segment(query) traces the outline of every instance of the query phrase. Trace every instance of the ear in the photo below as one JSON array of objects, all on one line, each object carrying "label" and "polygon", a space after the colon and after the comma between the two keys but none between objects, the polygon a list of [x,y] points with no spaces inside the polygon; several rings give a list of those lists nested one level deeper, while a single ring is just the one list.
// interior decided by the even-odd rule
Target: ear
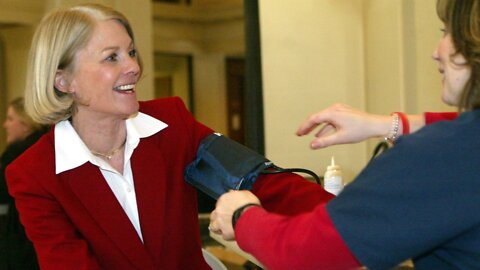
[{"label": "ear", "polygon": [[54,85],[56,89],[62,92],[66,93],[70,93],[72,92],[70,89],[66,71],[62,70],[58,70],[56,73],[55,78]]}]

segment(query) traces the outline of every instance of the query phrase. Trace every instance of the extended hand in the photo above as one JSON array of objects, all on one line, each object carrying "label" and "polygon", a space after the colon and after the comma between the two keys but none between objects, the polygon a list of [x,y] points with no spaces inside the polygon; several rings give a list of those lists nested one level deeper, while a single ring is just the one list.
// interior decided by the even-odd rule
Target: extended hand
[{"label": "extended hand", "polygon": [[372,137],[384,136],[388,133],[391,123],[391,117],[379,115],[371,114],[358,110],[344,104],[334,104],[326,109],[311,115],[301,124],[296,133],[299,136],[307,135],[318,126],[321,128],[315,133],[315,138],[309,146],[313,149],[317,149],[339,144],[357,143]]}]

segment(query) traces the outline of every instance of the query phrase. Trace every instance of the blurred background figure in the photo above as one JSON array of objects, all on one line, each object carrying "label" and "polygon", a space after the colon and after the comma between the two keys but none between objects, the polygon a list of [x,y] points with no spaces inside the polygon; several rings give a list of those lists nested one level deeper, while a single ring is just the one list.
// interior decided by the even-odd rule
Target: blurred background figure
[{"label": "blurred background figure", "polygon": [[15,99],[10,102],[7,110],[7,116],[3,126],[6,131],[6,136],[7,146],[0,159],[0,269],[38,269],[38,266],[35,253],[32,245],[25,235],[23,227],[20,223],[13,199],[8,193],[5,178],[5,168],[15,159],[38,140],[46,131],[47,127],[33,121],[26,113],[24,109],[24,99],[21,97]]}]

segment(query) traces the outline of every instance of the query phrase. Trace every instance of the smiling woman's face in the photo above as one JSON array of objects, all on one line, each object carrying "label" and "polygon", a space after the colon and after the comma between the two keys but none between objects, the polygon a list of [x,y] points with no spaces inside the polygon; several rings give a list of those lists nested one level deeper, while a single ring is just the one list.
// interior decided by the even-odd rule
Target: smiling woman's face
[{"label": "smiling woman's face", "polygon": [[73,71],[65,77],[68,82],[67,91],[73,94],[78,112],[86,112],[93,113],[99,116],[103,115],[108,116],[117,116],[125,118],[137,112],[138,108],[138,103],[136,98],[135,87],[140,75],[140,68],[137,57],[135,45],[126,30],[124,26],[115,20],[109,20],[105,21],[98,21],[91,38],[85,47],[76,54]]},{"label": "smiling woman's face", "polygon": [[438,64],[438,69],[442,75],[442,98],[443,102],[449,105],[456,106],[459,104],[461,95],[471,75],[471,69],[466,63],[465,58],[460,54],[455,54],[456,51],[453,44],[450,33],[446,33],[442,38],[433,53],[432,57]]}]

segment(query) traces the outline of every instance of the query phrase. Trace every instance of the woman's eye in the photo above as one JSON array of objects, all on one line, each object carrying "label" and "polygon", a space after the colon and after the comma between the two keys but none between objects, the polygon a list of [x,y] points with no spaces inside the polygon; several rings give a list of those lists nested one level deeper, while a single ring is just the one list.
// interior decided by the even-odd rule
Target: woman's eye
[{"label": "woman's eye", "polygon": [[131,50],[129,53],[130,57],[136,57],[137,55],[137,50],[135,49]]},{"label": "woman's eye", "polygon": [[111,55],[106,58],[105,60],[108,61],[112,62],[117,60],[117,53],[116,55],[115,53]]},{"label": "woman's eye", "polygon": [[443,34],[443,36],[445,36],[449,33],[448,32],[445,28],[441,28],[440,30]]}]

